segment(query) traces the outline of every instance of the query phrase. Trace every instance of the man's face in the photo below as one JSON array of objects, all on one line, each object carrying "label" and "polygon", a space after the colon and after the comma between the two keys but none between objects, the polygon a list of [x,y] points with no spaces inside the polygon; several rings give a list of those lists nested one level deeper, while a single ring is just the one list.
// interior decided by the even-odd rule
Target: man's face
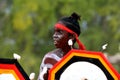
[{"label": "man's face", "polygon": [[56,28],[55,27],[55,31],[53,35],[54,44],[56,47],[57,48],[63,48],[68,46],[69,34],[69,33],[63,30]]}]

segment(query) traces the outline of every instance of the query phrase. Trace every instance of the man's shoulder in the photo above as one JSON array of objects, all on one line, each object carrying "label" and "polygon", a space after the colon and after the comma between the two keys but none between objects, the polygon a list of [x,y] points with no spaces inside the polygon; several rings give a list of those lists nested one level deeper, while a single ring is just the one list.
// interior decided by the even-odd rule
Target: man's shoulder
[{"label": "man's shoulder", "polygon": [[47,53],[44,57],[44,59],[49,59],[47,58],[51,59],[49,58],[59,61],[61,59],[58,55],[59,51],[59,49],[54,49],[56,50],[53,50]]},{"label": "man's shoulder", "polygon": [[59,49],[55,49],[51,51],[46,54],[46,55],[50,55],[55,54],[59,51]]}]

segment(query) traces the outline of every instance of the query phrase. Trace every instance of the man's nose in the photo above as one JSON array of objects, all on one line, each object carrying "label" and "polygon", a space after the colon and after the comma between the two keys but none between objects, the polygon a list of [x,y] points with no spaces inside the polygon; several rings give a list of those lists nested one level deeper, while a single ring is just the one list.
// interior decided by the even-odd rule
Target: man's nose
[{"label": "man's nose", "polygon": [[56,32],[53,34],[53,38],[56,38],[57,36]]}]

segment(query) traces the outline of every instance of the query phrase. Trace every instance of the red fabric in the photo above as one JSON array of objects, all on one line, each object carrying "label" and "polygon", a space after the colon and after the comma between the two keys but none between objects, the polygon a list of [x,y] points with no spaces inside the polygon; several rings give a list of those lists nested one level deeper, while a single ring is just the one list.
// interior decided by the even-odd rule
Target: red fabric
[{"label": "red fabric", "polygon": [[78,35],[74,32],[68,28],[64,25],[60,23],[56,23],[58,24],[55,24],[55,28],[58,28],[66,31],[70,33],[75,35],[77,43],[78,43],[79,47],[79,49],[84,50],[85,50],[85,47],[82,43],[78,38]]}]

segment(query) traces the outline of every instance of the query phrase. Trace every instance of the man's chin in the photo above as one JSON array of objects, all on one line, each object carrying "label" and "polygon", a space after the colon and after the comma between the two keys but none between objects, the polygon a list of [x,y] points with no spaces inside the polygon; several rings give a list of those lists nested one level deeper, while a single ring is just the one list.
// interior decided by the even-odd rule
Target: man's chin
[{"label": "man's chin", "polygon": [[58,48],[62,48],[56,44],[55,47]]}]

